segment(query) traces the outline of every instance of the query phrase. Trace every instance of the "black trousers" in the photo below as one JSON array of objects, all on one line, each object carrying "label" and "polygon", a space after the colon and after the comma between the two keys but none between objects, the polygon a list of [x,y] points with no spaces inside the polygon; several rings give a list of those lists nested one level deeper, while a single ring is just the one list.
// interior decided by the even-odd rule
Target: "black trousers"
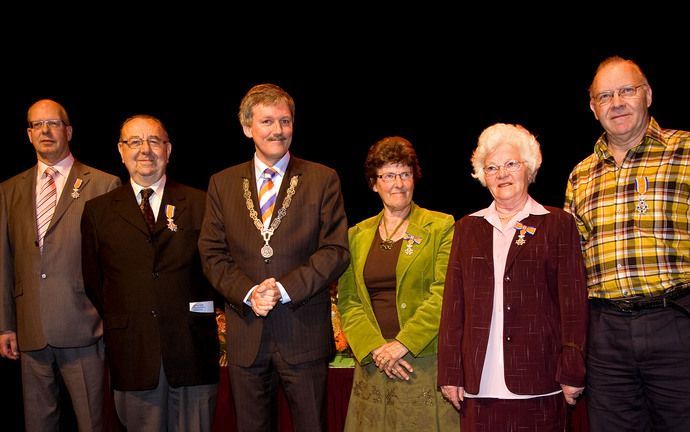
[{"label": "black trousers", "polygon": [[[590,313],[587,376],[588,411],[591,432],[632,431],[690,431],[690,313],[679,304],[671,304],[667,307],[630,312],[618,311],[604,305],[591,302]],[[687,302],[687,296],[679,301]]]}]

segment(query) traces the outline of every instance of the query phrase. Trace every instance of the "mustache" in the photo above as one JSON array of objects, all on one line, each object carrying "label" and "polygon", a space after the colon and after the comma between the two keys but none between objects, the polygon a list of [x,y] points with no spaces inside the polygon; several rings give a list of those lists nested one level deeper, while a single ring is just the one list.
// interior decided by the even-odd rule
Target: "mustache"
[{"label": "mustache", "polygon": [[286,138],[283,134],[279,134],[277,135],[273,135],[271,136],[266,140],[271,141],[282,141],[286,140]]}]

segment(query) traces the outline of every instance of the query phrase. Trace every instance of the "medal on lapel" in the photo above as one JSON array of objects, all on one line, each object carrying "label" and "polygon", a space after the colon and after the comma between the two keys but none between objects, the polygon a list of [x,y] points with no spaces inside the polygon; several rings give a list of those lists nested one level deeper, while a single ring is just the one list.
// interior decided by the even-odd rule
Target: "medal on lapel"
[{"label": "medal on lapel", "polygon": [[648,180],[647,176],[640,176],[635,178],[635,185],[636,191],[639,195],[639,199],[638,203],[636,207],[636,211],[640,214],[645,214],[649,207],[644,198],[644,194],[648,191]]},{"label": "medal on lapel", "polygon": [[81,178],[77,178],[74,183],[73,186],[73,190],[71,194],[71,198],[76,199],[80,197],[80,195],[79,190],[83,183],[83,181]]},{"label": "medal on lapel", "polygon": [[174,217],[176,208],[172,205],[166,205],[165,210],[165,212],[167,220],[167,227],[170,231],[175,232],[178,230],[178,226],[175,224],[173,219]]},{"label": "medal on lapel", "polygon": [[528,234],[533,235],[536,231],[535,227],[526,226],[519,221],[513,228],[518,231],[518,238],[515,243],[519,246],[526,244],[525,235]]},{"label": "medal on lapel", "polygon": [[406,247],[404,251],[404,252],[407,256],[412,255],[413,251],[413,245],[416,244],[420,244],[422,240],[422,238],[418,237],[416,237],[408,233],[406,233],[402,240],[406,240]]}]

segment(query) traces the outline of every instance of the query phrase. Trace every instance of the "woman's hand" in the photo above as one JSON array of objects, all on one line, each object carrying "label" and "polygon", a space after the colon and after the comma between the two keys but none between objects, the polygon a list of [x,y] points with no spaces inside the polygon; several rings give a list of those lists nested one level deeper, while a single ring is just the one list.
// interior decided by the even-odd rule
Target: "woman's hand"
[{"label": "woman's hand", "polygon": [[455,408],[456,410],[460,411],[461,407],[461,402],[464,401],[464,387],[454,386],[441,386],[440,388],[443,395]]},{"label": "woman's hand", "polygon": [[583,393],[585,387],[574,387],[562,384],[559,386],[561,386],[566,402],[571,405],[575,405],[579,396]]},{"label": "woman's hand", "polygon": [[396,340],[393,340],[372,351],[372,357],[378,369],[386,374],[389,378],[394,379],[409,380],[409,374],[413,372],[412,366],[406,361],[403,358],[409,351],[403,344]]}]

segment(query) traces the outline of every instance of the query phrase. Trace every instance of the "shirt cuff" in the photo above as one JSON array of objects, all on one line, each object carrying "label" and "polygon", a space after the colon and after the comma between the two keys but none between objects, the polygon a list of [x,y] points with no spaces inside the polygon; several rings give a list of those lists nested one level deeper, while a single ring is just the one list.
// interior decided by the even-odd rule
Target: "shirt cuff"
[{"label": "shirt cuff", "polygon": [[291,299],[287,292],[283,286],[280,282],[275,282],[278,287],[281,294],[281,304],[285,304],[286,303],[291,302]]}]

